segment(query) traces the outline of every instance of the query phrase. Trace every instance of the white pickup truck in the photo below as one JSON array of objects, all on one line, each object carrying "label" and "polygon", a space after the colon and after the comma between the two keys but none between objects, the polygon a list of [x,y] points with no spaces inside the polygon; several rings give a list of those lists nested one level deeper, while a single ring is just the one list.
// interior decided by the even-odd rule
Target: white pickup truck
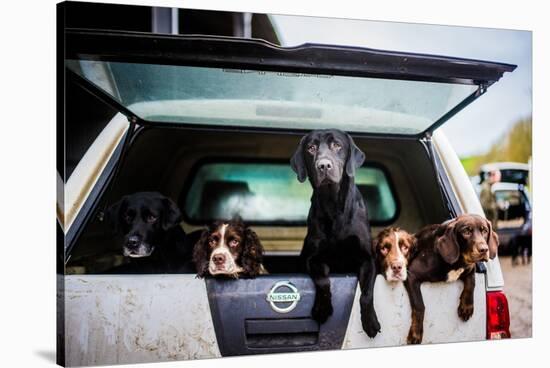
[{"label": "white pickup truck", "polygon": [[[360,324],[357,277],[353,274],[331,275],[334,314],[321,326],[310,315],[315,289],[308,275],[298,272],[297,260],[303,241],[311,188],[298,182],[288,162],[303,133],[316,128],[339,128],[350,133],[367,158],[355,179],[368,204],[373,236],[386,226],[398,226],[413,233],[429,223],[440,223],[460,213],[483,213],[473,188],[449,142],[438,128],[516,66],[492,62],[337,46],[309,45],[285,49],[259,40],[198,36],[172,36],[105,31],[66,30],[63,36],[66,47],[60,87],[65,93],[64,111],[66,161],[58,167],[58,362],[70,366],[148,362],[266,353],[404,345],[411,320],[408,297],[401,283],[387,283],[381,275],[376,279],[374,300],[382,331],[374,338],[367,337]],[[213,278],[199,279],[193,274],[113,274],[113,269],[125,262],[119,240],[112,235],[100,214],[124,194],[148,190],[158,191],[175,200],[183,214],[182,228],[187,232],[237,211],[256,230],[266,250],[265,265],[270,274],[251,279],[231,280]],[[465,323],[456,316],[462,282],[423,284],[422,289],[426,306],[423,344],[509,337],[509,315],[498,258],[477,266],[474,315]]]}]

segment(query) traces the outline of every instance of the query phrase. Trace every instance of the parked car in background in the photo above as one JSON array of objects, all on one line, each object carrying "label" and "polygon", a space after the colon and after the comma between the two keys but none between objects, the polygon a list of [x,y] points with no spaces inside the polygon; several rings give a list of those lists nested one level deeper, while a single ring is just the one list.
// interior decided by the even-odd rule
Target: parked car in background
[{"label": "parked car in background", "polygon": [[480,186],[489,172],[498,169],[501,173],[501,178],[500,182],[494,184],[491,189],[496,195],[498,210],[498,222],[497,231],[500,243],[499,250],[499,254],[514,254],[516,243],[512,240],[524,232],[524,227],[531,215],[531,201],[528,187],[530,168],[529,164],[512,162],[486,163],[480,167],[479,174],[471,178],[478,196],[480,192]]},{"label": "parked car in background", "polygon": [[520,230],[510,241],[510,251],[512,255],[512,265],[522,264],[526,264],[530,263],[532,254],[532,211],[529,213],[527,221],[523,224]]},{"label": "parked car in background", "polygon": [[484,181],[487,174],[491,171],[497,169],[501,172],[501,182],[522,184],[523,185],[528,185],[529,179],[530,166],[526,163],[508,162],[496,162],[494,163],[487,163],[481,166],[479,171],[479,175],[480,183]]}]

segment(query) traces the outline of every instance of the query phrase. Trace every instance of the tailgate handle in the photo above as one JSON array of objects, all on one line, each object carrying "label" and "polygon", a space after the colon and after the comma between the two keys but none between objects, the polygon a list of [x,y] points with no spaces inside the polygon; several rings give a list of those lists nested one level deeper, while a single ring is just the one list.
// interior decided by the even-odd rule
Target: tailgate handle
[{"label": "tailgate handle", "polygon": [[247,335],[264,334],[286,334],[291,333],[295,334],[304,333],[319,333],[319,326],[318,322],[312,319],[266,319],[264,320],[245,320],[245,327]]}]

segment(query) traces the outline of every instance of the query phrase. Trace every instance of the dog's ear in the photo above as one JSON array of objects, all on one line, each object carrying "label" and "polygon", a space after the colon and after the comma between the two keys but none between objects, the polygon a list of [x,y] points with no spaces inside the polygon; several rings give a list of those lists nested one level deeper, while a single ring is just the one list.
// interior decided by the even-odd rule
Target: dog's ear
[{"label": "dog's ear", "polygon": [[376,237],[372,239],[371,244],[372,242],[372,249],[377,255],[382,256],[378,248],[378,247],[384,238],[388,235],[389,231],[389,228],[385,228],[378,233]]},{"label": "dog's ear", "polygon": [[407,238],[407,242],[409,246],[408,252],[406,256],[408,260],[412,259],[413,256],[416,255],[417,251],[417,239],[415,235],[410,233],[408,233]]},{"label": "dog's ear", "polygon": [[161,225],[164,230],[167,230],[179,224],[182,218],[180,210],[177,206],[170,198],[165,197],[162,199],[163,207],[163,212],[162,221]]},{"label": "dog's ear", "polygon": [[201,278],[205,277],[208,273],[209,262],[208,255],[208,246],[209,248],[208,240],[210,235],[210,231],[206,228],[201,234],[200,238],[195,244],[193,248],[193,256],[192,258],[196,268],[197,273],[197,277]]},{"label": "dog's ear", "polygon": [[460,244],[459,246],[455,230],[456,220],[452,220],[446,224],[442,224],[440,228],[437,231],[438,236],[435,247],[438,252],[447,263],[452,264],[456,262],[459,258],[460,254]]},{"label": "dog's ear", "polygon": [[121,222],[123,221],[122,216],[122,211],[126,208],[128,196],[127,195],[122,197],[119,201],[115,203],[106,209],[104,218],[105,222],[109,224],[114,233],[119,233],[122,231],[121,226]]},{"label": "dog's ear", "polygon": [[365,155],[357,146],[354,142],[352,137],[348,134],[347,134],[349,145],[349,151],[348,158],[346,164],[346,174],[351,177],[355,177],[355,171],[364,163],[365,159]]},{"label": "dog's ear", "polygon": [[494,259],[496,257],[497,253],[497,249],[499,245],[499,239],[497,233],[492,229],[492,225],[490,221],[486,219],[485,220],[486,222],[489,230],[487,242],[489,249],[489,255],[490,259]]},{"label": "dog's ear", "polygon": [[247,276],[254,277],[258,275],[262,271],[263,251],[263,247],[256,233],[251,229],[248,226],[245,230],[245,240],[243,245],[242,262],[242,266],[244,270],[244,274]]},{"label": "dog's ear", "polygon": [[293,171],[297,173],[297,177],[298,181],[303,183],[307,177],[307,170],[305,165],[304,154],[304,147],[303,147],[305,140],[306,136],[303,136],[297,148],[290,161],[291,167]]}]

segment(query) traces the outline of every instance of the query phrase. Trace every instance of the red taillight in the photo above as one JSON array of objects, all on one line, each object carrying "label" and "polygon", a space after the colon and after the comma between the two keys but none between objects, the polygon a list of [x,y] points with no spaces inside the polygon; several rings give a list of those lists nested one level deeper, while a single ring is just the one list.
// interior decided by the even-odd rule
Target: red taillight
[{"label": "red taillight", "polygon": [[511,336],[509,328],[510,326],[510,317],[507,298],[503,292],[497,291],[487,292],[486,296],[487,304],[487,339],[495,339],[510,338]]}]

